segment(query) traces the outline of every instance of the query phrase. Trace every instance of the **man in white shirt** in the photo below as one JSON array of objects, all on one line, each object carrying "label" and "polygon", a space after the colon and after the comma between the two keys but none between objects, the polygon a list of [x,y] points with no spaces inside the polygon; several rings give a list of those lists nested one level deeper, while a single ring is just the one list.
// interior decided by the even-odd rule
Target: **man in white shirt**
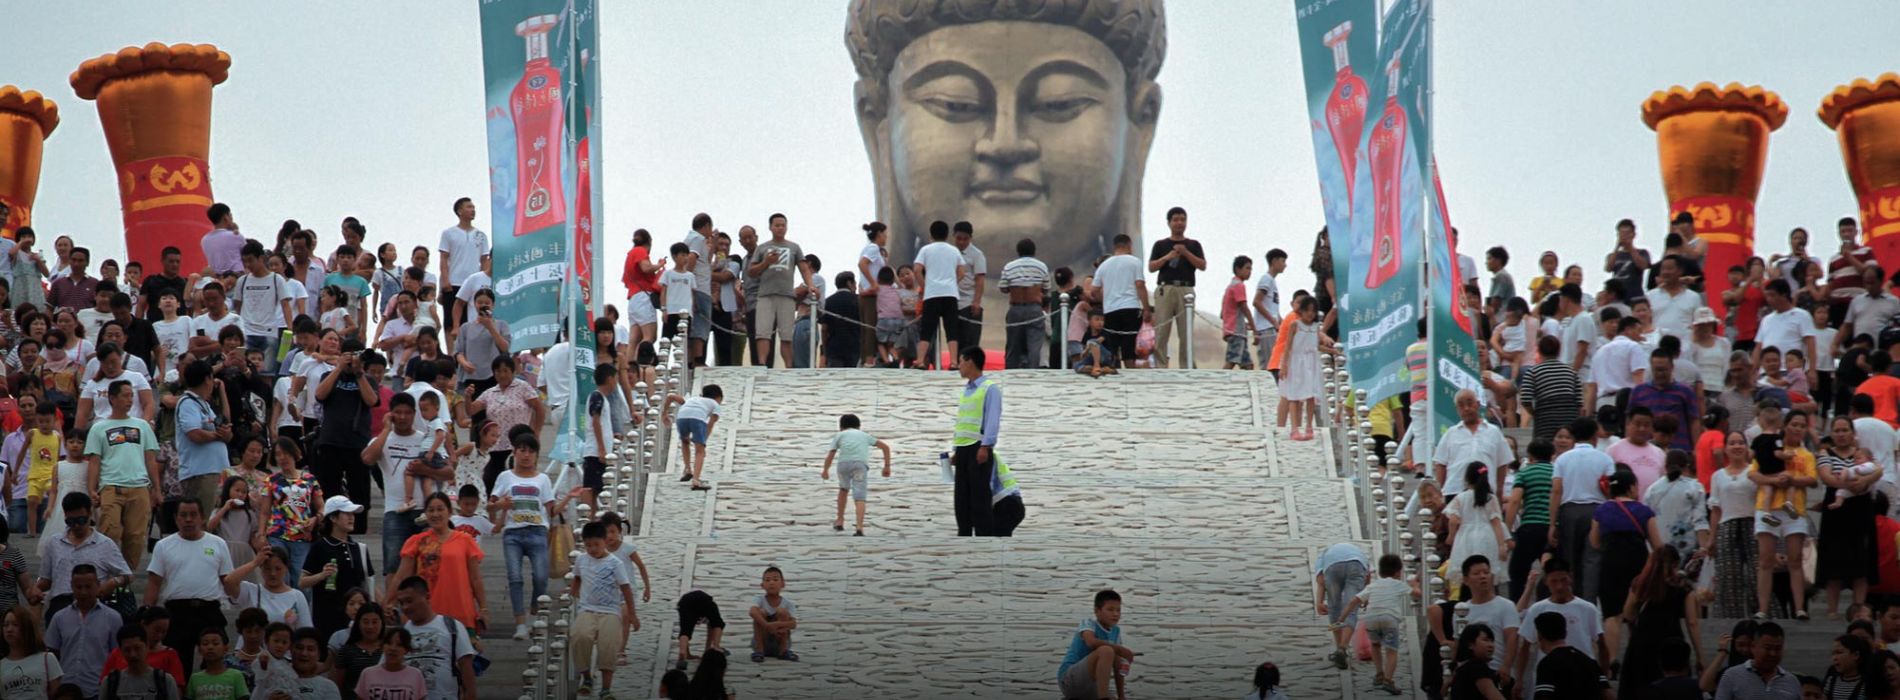
[{"label": "man in white shirt", "polygon": [[470,277],[480,271],[490,251],[489,235],[472,225],[476,209],[471,198],[463,197],[455,201],[453,208],[459,223],[444,230],[439,237],[441,302],[448,317],[444,322],[445,327],[452,332],[463,320],[459,314],[454,313],[461,289]]},{"label": "man in white shirt", "polygon": [[[1275,248],[1266,253],[1267,272],[1257,281],[1252,303],[1255,316],[1255,340],[1262,357],[1270,356],[1272,348],[1277,340],[1278,329],[1283,320],[1280,309],[1280,294],[1277,287],[1277,276],[1285,271],[1288,255],[1283,249]],[[1263,370],[1268,369],[1268,362],[1262,361],[1258,366]]]},{"label": "man in white shirt", "polygon": [[1550,499],[1559,506],[1550,509],[1557,526],[1551,529],[1549,544],[1557,548],[1558,557],[1576,563],[1584,598],[1594,599],[1601,549],[1589,545],[1588,537],[1595,508],[1608,499],[1599,481],[1614,472],[1614,459],[1593,447],[1599,427],[1593,418],[1583,417],[1571,422],[1569,429],[1576,441],[1575,447],[1555,459]]},{"label": "man in white shirt", "polygon": [[206,629],[224,629],[226,622],[219,603],[237,590],[238,578],[225,579],[234,569],[228,545],[220,536],[204,532],[204,511],[200,502],[186,498],[172,501],[178,531],[160,540],[154,548],[148,567],[144,606],[162,605],[171,615],[171,624],[164,642],[177,651],[184,668],[195,668],[192,659],[198,645],[193,641]]},{"label": "man in white shirt", "polygon": [[[214,281],[206,284],[200,289],[200,300],[205,312],[192,317],[191,322],[191,334],[194,338],[189,344],[192,353],[202,355],[201,349],[208,353],[210,347],[216,347],[217,338],[224,327],[240,325],[238,314],[231,313],[227,304],[226,290],[222,284]],[[196,340],[203,337],[204,341]]]},{"label": "man in white shirt", "polygon": [[[470,321],[468,315],[474,307],[476,294],[485,289],[492,289],[492,254],[485,252],[480,256],[480,266],[478,270],[464,278],[455,294],[453,310],[450,316],[454,318],[453,326],[459,331],[461,325]],[[623,344],[627,341],[624,324],[617,327],[617,341]]]},{"label": "man in white shirt", "polygon": [[1761,351],[1765,348],[1774,348],[1784,351],[1800,348],[1810,360],[1815,357],[1815,330],[1812,317],[1807,311],[1794,305],[1790,287],[1785,280],[1770,280],[1764,287],[1764,298],[1771,311],[1762,317],[1756,336],[1756,345],[1751,359],[1759,367]]},{"label": "man in white shirt", "polygon": [[[934,221],[929,230],[933,242],[918,250],[915,260],[924,281],[923,303],[919,329],[917,359],[926,366],[935,366],[931,350],[939,329],[953,366],[957,356],[961,322],[958,317],[961,281],[972,272],[958,249],[949,243],[950,227],[945,221]],[[789,362],[790,348],[788,344],[784,351]]]},{"label": "man in white shirt", "polygon": [[1124,233],[1113,238],[1113,255],[1097,268],[1089,291],[1091,299],[1104,313],[1105,343],[1114,350],[1124,366],[1136,358],[1136,336],[1144,319],[1151,311],[1142,263],[1132,255],[1132,239]]},{"label": "man in white shirt", "polygon": [[417,303],[415,295],[405,290],[396,295],[396,314],[385,318],[382,323],[382,327],[377,336],[376,347],[389,354],[392,367],[399,368],[405,367],[409,356],[413,351],[417,340],[414,333],[417,309]]},{"label": "man in white shirt", "polygon": [[968,274],[959,278],[958,289],[958,310],[961,346],[972,346],[980,344],[983,315],[982,301],[987,279],[987,259],[984,253],[972,244],[973,226],[967,221],[959,221],[953,227],[953,243],[962,256],[962,266],[968,270]]},{"label": "man in white shirt", "polygon": [[1575,284],[1565,284],[1559,291],[1559,315],[1567,319],[1564,327],[1560,360],[1577,372],[1580,377],[1588,377],[1590,353],[1599,334],[1598,318],[1584,309],[1582,290]]},{"label": "man in white shirt", "polygon": [[1790,251],[1786,254],[1778,253],[1771,255],[1768,264],[1787,285],[1791,289],[1800,287],[1804,280],[1796,278],[1796,269],[1803,261],[1815,266],[1821,265],[1821,261],[1807,252],[1806,247],[1809,241],[1809,234],[1804,228],[1796,227],[1789,234]]},{"label": "man in white shirt", "polygon": [[1649,291],[1647,297],[1651,304],[1653,324],[1662,335],[1673,336],[1686,343],[1691,337],[1692,321],[1695,311],[1705,305],[1701,294],[1688,288],[1682,279],[1682,258],[1671,255],[1663,258],[1658,267],[1657,279],[1658,287]]},{"label": "man in white shirt", "polygon": [[261,351],[265,359],[264,374],[273,375],[277,372],[277,351],[282,335],[281,319],[295,318],[291,313],[291,296],[286,280],[280,275],[269,271],[266,266],[267,254],[261,242],[249,241],[242,250],[241,257],[247,275],[239,276],[235,298],[239,317],[245,336],[246,351]]},{"label": "man in white shirt", "polygon": [[1482,464],[1493,479],[1493,493],[1502,493],[1501,480],[1504,466],[1516,461],[1502,433],[1496,426],[1481,420],[1481,405],[1475,392],[1464,388],[1455,395],[1455,406],[1462,422],[1446,430],[1433,451],[1434,476],[1441,486],[1443,494],[1448,500],[1466,489],[1466,471],[1473,462]]},{"label": "man in white shirt", "polygon": [[1842,354],[1842,347],[1851,343],[1855,336],[1864,334],[1876,338],[1881,330],[1890,325],[1895,317],[1900,315],[1900,298],[1888,291],[1888,281],[1878,264],[1869,263],[1863,269],[1862,279],[1865,293],[1854,297],[1842,318],[1843,322],[1833,341],[1830,356],[1839,358]]},{"label": "man in white shirt", "polygon": [[111,412],[109,397],[111,384],[122,380],[130,382],[135,395],[129,411],[130,417],[149,420],[157,415],[157,408],[150,383],[146,376],[127,370],[124,366],[125,353],[116,345],[108,342],[97,349],[96,357],[100,364],[97,376],[82,389],[74,419],[74,427],[83,430],[96,420],[107,418]]},{"label": "man in white shirt", "polygon": [[[690,362],[693,367],[704,367],[712,313],[711,280],[714,265],[711,254],[714,229],[709,215],[702,213],[696,216],[684,240],[690,251],[691,266],[685,271],[691,272],[694,278],[689,336]],[[773,214],[769,219],[776,240],[784,240],[783,232],[789,224],[784,214]]]},{"label": "man in white shirt", "polygon": [[[1494,671],[1510,669],[1507,665],[1516,649],[1517,630],[1520,622],[1515,602],[1497,595],[1492,560],[1484,555],[1475,554],[1456,564],[1460,567],[1462,584],[1470,589],[1471,593],[1463,625],[1486,624],[1496,639],[1498,653],[1493,654],[1490,665]],[[1452,630],[1441,630],[1447,635],[1452,634]]]},{"label": "man in white shirt", "polygon": [[1577,579],[1588,575],[1580,571],[1573,572],[1573,564],[1554,558],[1544,562],[1541,582],[1549,591],[1549,597],[1534,603],[1523,612],[1517,633],[1518,647],[1511,656],[1514,666],[1507,669],[1508,677],[1522,678],[1519,688],[1536,688],[1536,669],[1544,654],[1537,643],[1539,636],[1534,622],[1538,616],[1547,613],[1561,614],[1565,619],[1566,644],[1607,666],[1605,659],[1614,658],[1603,639],[1603,621],[1601,612],[1589,599],[1589,595],[1576,593]]},{"label": "man in white shirt", "polygon": [[[1644,382],[1649,366],[1647,349],[1638,341],[1642,335],[1642,322],[1633,316],[1604,321],[1605,331],[1614,330],[1614,334],[1596,353],[1589,383],[1585,386],[1586,406],[1597,408],[1614,403],[1618,392],[1632,388]],[[1615,312],[1605,309],[1606,318]]]}]

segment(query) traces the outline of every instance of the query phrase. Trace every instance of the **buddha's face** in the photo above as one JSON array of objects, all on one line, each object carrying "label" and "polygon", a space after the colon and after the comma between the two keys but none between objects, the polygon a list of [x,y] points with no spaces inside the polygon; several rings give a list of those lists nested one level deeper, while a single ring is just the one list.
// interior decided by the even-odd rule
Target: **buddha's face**
[{"label": "buddha's face", "polygon": [[[889,77],[888,143],[892,181],[911,237],[922,234],[933,220],[972,222],[979,248],[992,249],[1024,237],[1034,237],[1051,264],[1071,264],[1092,257],[1120,198],[1131,127],[1124,66],[1101,41],[1080,30],[1048,23],[996,21],[939,28],[911,43],[898,56]],[[907,249],[912,241],[899,240],[897,246]]]}]

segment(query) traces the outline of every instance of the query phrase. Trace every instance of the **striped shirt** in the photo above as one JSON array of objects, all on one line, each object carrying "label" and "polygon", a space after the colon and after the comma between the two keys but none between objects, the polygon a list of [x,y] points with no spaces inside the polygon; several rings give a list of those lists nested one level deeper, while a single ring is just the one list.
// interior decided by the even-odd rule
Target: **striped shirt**
[{"label": "striped shirt", "polygon": [[1548,463],[1532,463],[1518,470],[1514,482],[1515,488],[1522,489],[1523,493],[1517,526],[1550,524],[1549,497],[1552,484],[1553,466]]},{"label": "striped shirt", "polygon": [[1517,380],[1520,398],[1531,411],[1533,419],[1533,439],[1552,440],[1556,431],[1581,415],[1582,387],[1577,371],[1560,361],[1546,361],[1524,368]]},{"label": "striped shirt", "polygon": [[1427,341],[1421,340],[1410,344],[1406,351],[1405,361],[1411,383],[1410,397],[1413,404],[1422,404],[1427,401],[1428,383],[1428,367],[1429,357]]},{"label": "striped shirt", "polygon": [[1047,292],[1052,291],[1050,271],[1043,262],[1032,257],[1020,257],[1010,261],[1002,268],[1000,288],[1006,290],[1017,288],[1042,288]]}]

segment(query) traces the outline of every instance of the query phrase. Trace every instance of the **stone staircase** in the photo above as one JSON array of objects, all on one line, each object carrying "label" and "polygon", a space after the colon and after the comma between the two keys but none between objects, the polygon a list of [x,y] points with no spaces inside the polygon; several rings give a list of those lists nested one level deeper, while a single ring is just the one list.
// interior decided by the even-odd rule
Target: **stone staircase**
[{"label": "stone staircase", "polygon": [[[1323,660],[1331,645],[1324,620],[1312,610],[1312,561],[1325,546],[1361,537],[1349,484],[1336,476],[1328,441],[1293,442],[1271,428],[1275,389],[1265,372],[1137,371],[1101,381],[1055,371],[1000,372],[1006,407],[998,451],[1019,475],[1028,516],[1013,538],[955,538],[950,486],[941,482],[935,456],[946,449],[960,380],[952,374],[893,370],[775,371],[713,368],[696,375],[695,384],[718,383],[725,391],[724,415],[711,437],[705,472],[714,489],[696,493],[677,481],[677,449],[644,494],[639,545],[655,581],[614,690],[619,697],[651,697],[660,675],[676,661],[674,600],[685,591],[703,589],[720,602],[733,662],[726,682],[743,697],[791,698],[890,697],[951,698],[1056,697],[1055,673],[1073,628],[1089,614],[1094,591],[1112,586],[1124,596],[1124,643],[1139,652],[1129,680],[1130,697],[1237,697],[1248,692],[1253,666],[1268,659],[1280,665],[1291,697],[1377,696],[1368,670],[1336,671]],[[848,411],[894,449],[893,477],[878,478],[874,462],[866,537],[831,531],[837,487],[818,472],[839,415]],[[781,566],[801,620],[794,642],[802,661],[751,663],[747,612],[765,566]]]}]

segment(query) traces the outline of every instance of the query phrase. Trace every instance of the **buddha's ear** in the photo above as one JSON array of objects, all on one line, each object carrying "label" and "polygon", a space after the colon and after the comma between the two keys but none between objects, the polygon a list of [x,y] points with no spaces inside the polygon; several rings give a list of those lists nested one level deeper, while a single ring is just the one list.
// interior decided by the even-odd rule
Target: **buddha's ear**
[{"label": "buddha's ear", "polygon": [[908,242],[918,232],[910,231],[899,207],[887,120],[889,109],[888,92],[880,81],[867,77],[861,77],[854,86],[854,109],[872,172],[877,217],[890,227],[890,241],[893,248],[900,246],[900,241]]},{"label": "buddha's ear", "polygon": [[1161,89],[1157,83],[1144,80],[1134,85],[1128,99],[1129,129],[1124,146],[1126,150],[1120,188],[1120,203],[1116,225],[1102,232],[1097,243],[1101,253],[1110,251],[1109,241],[1117,233],[1125,233],[1138,242],[1143,240],[1140,226],[1143,178],[1161,107]]}]

